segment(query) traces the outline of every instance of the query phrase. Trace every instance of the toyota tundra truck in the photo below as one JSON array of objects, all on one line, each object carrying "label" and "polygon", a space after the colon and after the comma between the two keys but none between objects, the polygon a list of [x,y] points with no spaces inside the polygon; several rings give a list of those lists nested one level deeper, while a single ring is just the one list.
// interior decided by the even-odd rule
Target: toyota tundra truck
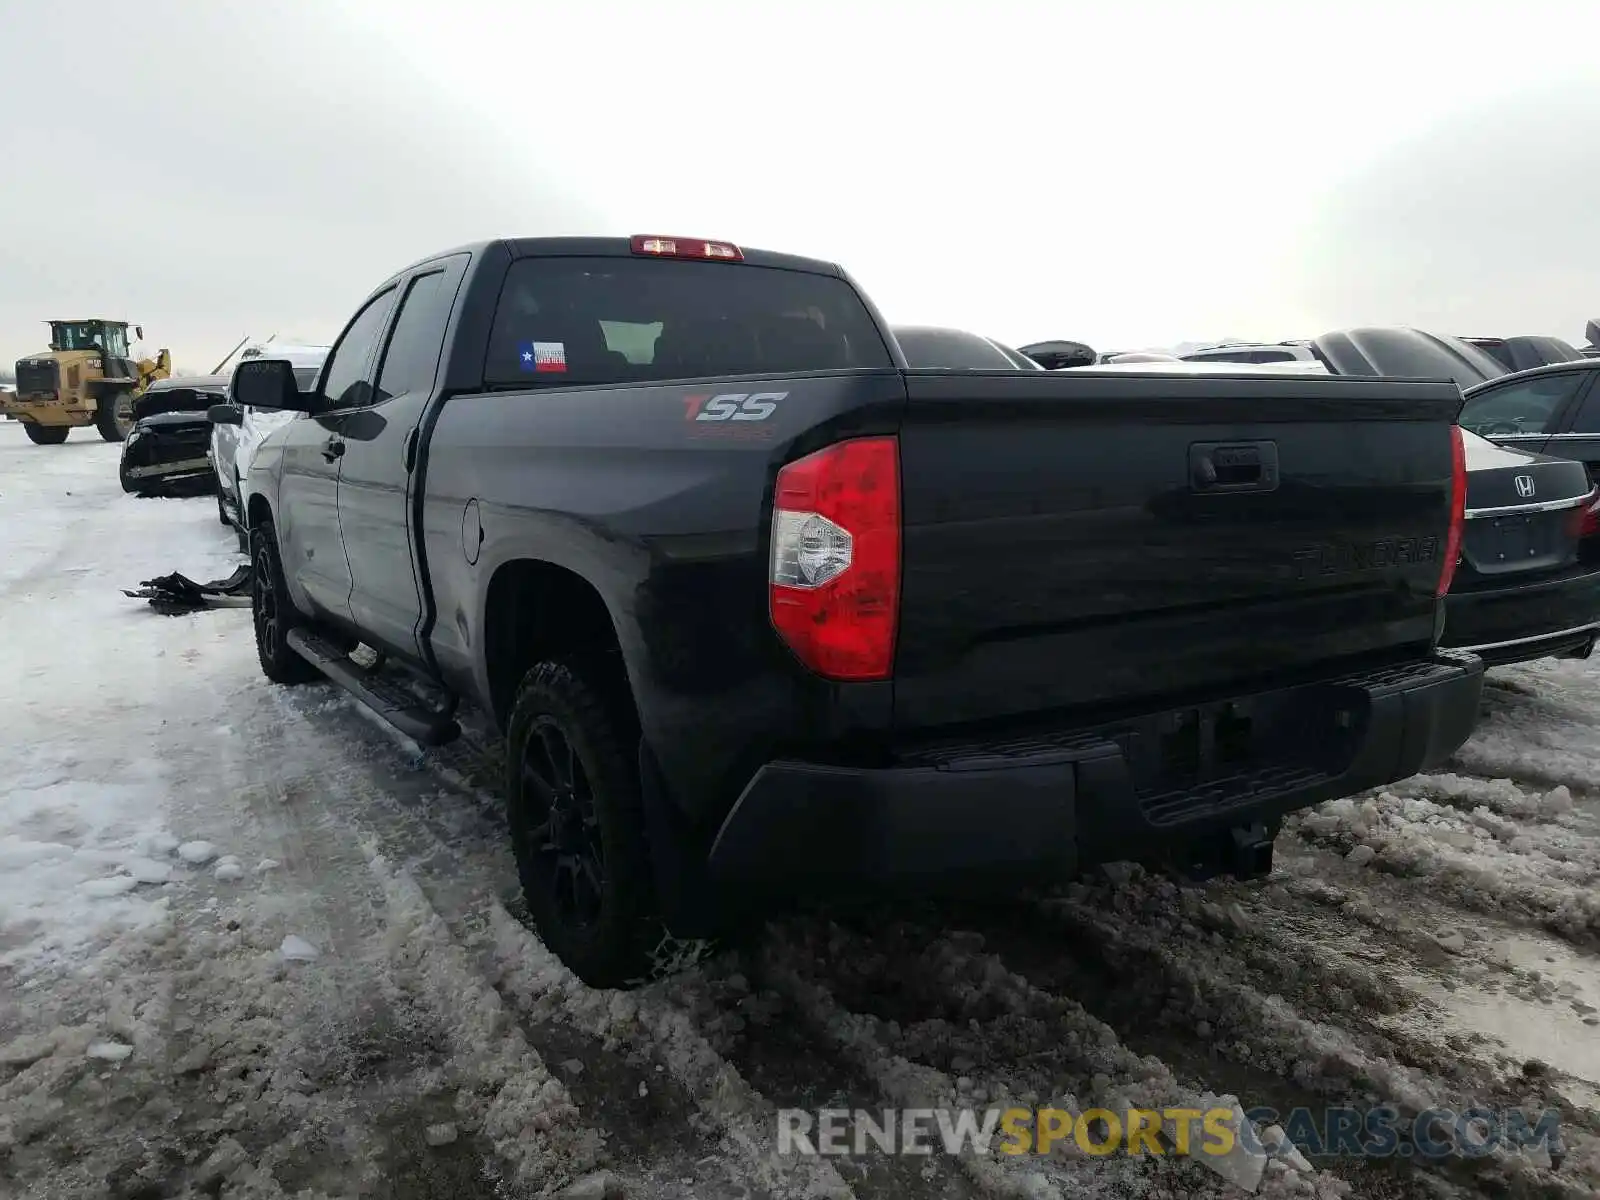
[{"label": "toyota tundra truck", "polygon": [[671,939],[714,937],[728,917],[787,899],[1037,884],[1107,861],[1139,860],[1194,874],[1263,874],[1285,813],[1406,777],[1451,755],[1475,727],[1484,665],[1436,647],[1463,524],[1464,466],[1455,383],[1302,376],[911,369],[881,314],[837,265],[715,241],[657,237],[488,241],[418,261],[377,287],[344,328],[314,389],[302,393],[290,362],[262,357],[236,367],[235,401],[299,414],[265,440],[243,483],[253,566],[253,620],[262,671],[279,685],[331,678],[420,744],[449,742],[473,710],[503,735],[507,822],[529,910],[545,942],[590,984],[623,986],[650,977]]}]

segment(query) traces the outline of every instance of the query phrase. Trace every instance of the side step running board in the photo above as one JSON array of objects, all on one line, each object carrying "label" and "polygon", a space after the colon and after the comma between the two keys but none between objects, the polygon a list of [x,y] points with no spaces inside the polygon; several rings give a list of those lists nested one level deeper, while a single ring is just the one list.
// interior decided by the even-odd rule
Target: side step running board
[{"label": "side step running board", "polygon": [[460,734],[460,727],[450,714],[433,711],[398,684],[358,665],[323,638],[303,628],[292,628],[285,638],[293,650],[403,734],[423,746],[439,746],[455,740]]}]

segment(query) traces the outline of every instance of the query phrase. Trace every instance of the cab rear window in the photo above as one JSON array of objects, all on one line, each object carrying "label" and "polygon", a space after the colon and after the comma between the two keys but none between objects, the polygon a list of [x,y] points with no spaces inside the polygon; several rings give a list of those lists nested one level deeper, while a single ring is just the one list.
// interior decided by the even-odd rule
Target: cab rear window
[{"label": "cab rear window", "polygon": [[485,366],[485,382],[491,386],[590,386],[716,376],[891,367],[892,359],[865,306],[850,285],[838,277],[752,265],[630,258],[530,257],[513,262],[501,292]]}]

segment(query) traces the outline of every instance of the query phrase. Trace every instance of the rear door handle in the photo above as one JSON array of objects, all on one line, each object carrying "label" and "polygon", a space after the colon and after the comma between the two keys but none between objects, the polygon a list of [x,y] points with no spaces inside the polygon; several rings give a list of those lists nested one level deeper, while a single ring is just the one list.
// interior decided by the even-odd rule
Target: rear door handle
[{"label": "rear door handle", "polygon": [[323,457],[330,463],[341,457],[345,451],[345,444],[341,439],[331,438],[325,445],[322,451]]},{"label": "rear door handle", "polygon": [[1248,442],[1215,443],[1193,443],[1189,449],[1189,472],[1191,489],[1196,492],[1210,493],[1275,491],[1279,483],[1278,448],[1273,440]]}]

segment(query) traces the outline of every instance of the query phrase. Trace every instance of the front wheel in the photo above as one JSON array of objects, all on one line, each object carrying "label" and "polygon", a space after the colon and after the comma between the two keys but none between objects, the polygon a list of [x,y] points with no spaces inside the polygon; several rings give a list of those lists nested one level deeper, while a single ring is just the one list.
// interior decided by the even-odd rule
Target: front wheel
[{"label": "front wheel", "polygon": [[289,630],[299,624],[301,619],[287,593],[273,525],[264,520],[251,532],[252,586],[252,616],[259,661],[264,675],[272,682],[286,686],[308,683],[319,677],[318,670],[292,649],[287,640]]},{"label": "front wheel", "polygon": [[66,441],[70,430],[70,426],[49,426],[41,425],[31,421],[25,421],[21,423],[30,441],[38,445],[59,445]]},{"label": "front wheel", "polygon": [[528,908],[541,938],[581,980],[594,987],[623,987],[645,982],[653,970],[651,950],[662,931],[655,907],[635,756],[626,752],[616,724],[600,693],[570,663],[545,661],[524,675],[508,724],[506,798],[513,848]]},{"label": "front wheel", "polygon": [[110,442],[122,442],[134,425],[133,408],[133,397],[131,393],[120,392],[107,395],[101,398],[96,415],[96,427],[103,440]]},{"label": "front wheel", "polygon": [[139,495],[144,495],[138,480],[130,474],[129,465],[125,455],[119,466],[119,480],[123,491],[128,494]]}]

